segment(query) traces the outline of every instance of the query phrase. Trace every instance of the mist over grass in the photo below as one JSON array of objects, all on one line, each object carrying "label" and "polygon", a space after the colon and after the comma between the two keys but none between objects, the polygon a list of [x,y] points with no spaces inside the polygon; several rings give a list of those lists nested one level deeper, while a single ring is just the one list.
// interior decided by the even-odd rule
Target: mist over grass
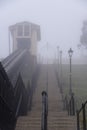
[{"label": "mist over grass", "polygon": [[[75,65],[75,63],[72,67],[72,89],[74,93],[76,98],[82,102],[83,100],[83,102],[87,100],[87,64],[82,64],[84,65],[80,64]],[[69,65],[65,65],[67,64],[63,65],[63,87],[64,93],[69,94]]]}]

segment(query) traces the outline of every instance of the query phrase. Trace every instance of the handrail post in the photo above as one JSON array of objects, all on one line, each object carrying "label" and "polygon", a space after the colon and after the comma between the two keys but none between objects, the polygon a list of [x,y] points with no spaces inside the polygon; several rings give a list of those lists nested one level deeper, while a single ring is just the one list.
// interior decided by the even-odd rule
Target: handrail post
[{"label": "handrail post", "polygon": [[77,109],[77,130],[80,130],[79,121],[79,111]]},{"label": "handrail post", "polygon": [[75,115],[75,103],[74,94],[72,93],[68,99],[67,101],[67,96],[65,96],[64,103],[64,110],[65,108],[68,112],[68,115],[73,116]]},{"label": "handrail post", "polygon": [[47,130],[47,117],[48,113],[47,102],[47,94],[44,90],[42,93],[42,121],[41,130]]},{"label": "handrail post", "polygon": [[68,112],[68,104],[67,97],[66,95],[63,103],[64,103],[63,107],[64,105],[64,110],[67,110]]},{"label": "handrail post", "polygon": [[86,130],[86,117],[85,108],[85,104],[82,104],[83,112],[83,130]]},{"label": "handrail post", "polygon": [[71,102],[72,106],[71,104],[72,110],[72,114],[74,117],[75,113],[75,105],[74,94],[72,92]]},{"label": "handrail post", "polygon": [[67,108],[68,112],[68,117],[70,114],[70,107],[68,102],[68,110]]},{"label": "handrail post", "polygon": [[69,103],[70,109],[70,117],[72,114],[72,103],[71,99]]}]

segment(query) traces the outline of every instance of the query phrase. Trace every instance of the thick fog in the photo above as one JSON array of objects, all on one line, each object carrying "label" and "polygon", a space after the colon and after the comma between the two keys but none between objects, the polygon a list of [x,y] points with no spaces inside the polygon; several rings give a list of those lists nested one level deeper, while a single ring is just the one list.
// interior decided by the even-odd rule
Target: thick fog
[{"label": "thick fog", "polygon": [[85,0],[5,0],[1,1],[0,2],[0,58],[3,57],[7,56],[9,52],[8,41],[8,27],[18,22],[27,21],[35,23],[41,26],[41,40],[38,44],[38,55],[39,53],[42,55],[47,55],[47,48],[46,44],[48,41],[48,45],[49,57],[53,57],[57,55],[57,46],[59,46],[63,51],[63,56],[68,56],[67,51],[71,46],[74,51],[73,57],[78,57],[82,55],[81,49],[79,50],[77,46],[80,42],[81,29],[83,25],[83,21],[86,20],[87,20],[87,1]]}]

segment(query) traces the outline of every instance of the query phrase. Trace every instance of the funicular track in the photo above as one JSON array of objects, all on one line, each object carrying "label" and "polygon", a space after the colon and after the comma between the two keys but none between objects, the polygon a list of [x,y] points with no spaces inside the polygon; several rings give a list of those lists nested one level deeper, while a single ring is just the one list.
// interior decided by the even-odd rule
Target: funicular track
[{"label": "funicular track", "polygon": [[[22,77],[20,72],[21,70],[21,66],[22,68],[24,64],[26,59],[27,59],[29,55],[28,55],[29,53],[27,49],[21,49],[16,51],[6,58],[0,63],[0,129],[3,130],[13,130],[15,126],[16,121],[18,116],[22,115],[26,115],[29,108],[31,104],[32,100],[33,89],[34,87],[33,81],[35,81],[35,75],[37,74],[33,74],[31,84],[31,86],[28,82],[27,89],[25,86],[23,82]],[[14,79],[16,79],[15,81],[14,83]]]},{"label": "funicular track", "polygon": [[27,50],[26,49],[22,50],[23,49],[19,50],[18,50],[13,53],[2,61],[2,64],[7,74],[13,85],[14,86],[17,79],[17,78],[18,74],[17,76],[18,72],[19,74],[20,68],[24,62],[27,52]]},{"label": "funicular track", "polygon": [[2,63],[4,67],[8,66],[14,59],[19,53],[20,55],[21,50],[17,50],[3,60]]}]

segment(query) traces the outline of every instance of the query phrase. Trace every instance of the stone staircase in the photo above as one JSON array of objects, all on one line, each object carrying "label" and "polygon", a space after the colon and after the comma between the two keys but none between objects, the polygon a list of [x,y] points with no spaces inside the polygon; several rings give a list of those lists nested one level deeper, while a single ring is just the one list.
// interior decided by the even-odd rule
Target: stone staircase
[{"label": "stone staircase", "polygon": [[[55,73],[52,65],[49,65],[48,70],[48,130],[76,130],[76,117],[74,116],[70,117],[70,115],[69,117],[66,111],[63,111],[63,107],[61,95],[59,91],[59,90],[56,79]],[[15,130],[41,130],[41,122],[42,102],[42,98],[41,94],[43,90],[46,90],[46,85],[47,81],[46,76],[47,78],[47,73],[46,69],[47,71],[46,65],[43,65],[41,69],[40,77],[39,78],[37,87],[34,93],[32,106],[32,110],[29,112],[28,112],[27,116],[22,116],[18,118]]]}]

